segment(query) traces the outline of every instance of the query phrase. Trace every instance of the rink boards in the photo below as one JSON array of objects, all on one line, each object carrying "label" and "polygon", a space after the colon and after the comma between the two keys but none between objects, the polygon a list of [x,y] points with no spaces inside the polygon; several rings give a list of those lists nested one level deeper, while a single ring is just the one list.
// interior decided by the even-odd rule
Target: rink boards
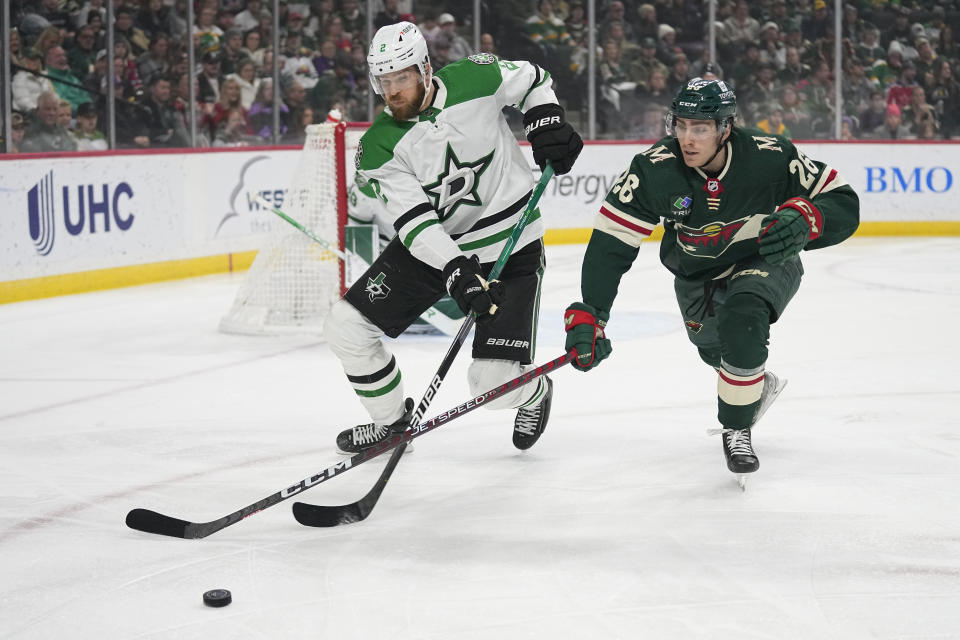
[{"label": "rink boards", "polygon": [[[300,154],[300,149],[270,148],[181,151],[167,153],[111,152],[57,156],[8,156],[0,158],[4,178],[0,198],[0,303],[152,282],[248,268],[265,234],[275,227],[276,219],[256,202],[257,195],[281,208]],[[828,162],[856,189],[861,199],[861,235],[960,235],[960,146],[952,143],[855,143],[801,143],[806,155]],[[649,147],[649,142],[588,143],[572,172],[552,180],[541,202],[549,244],[586,242],[600,202],[635,154]],[[345,157],[349,170],[360,131],[349,129]]]}]

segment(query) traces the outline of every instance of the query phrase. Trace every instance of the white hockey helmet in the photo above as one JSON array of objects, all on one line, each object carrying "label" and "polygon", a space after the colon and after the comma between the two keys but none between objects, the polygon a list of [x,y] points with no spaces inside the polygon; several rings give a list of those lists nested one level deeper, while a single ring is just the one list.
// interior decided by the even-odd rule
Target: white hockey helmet
[{"label": "white hockey helmet", "polygon": [[416,65],[421,75],[424,87],[427,88],[431,69],[427,43],[417,26],[409,22],[403,21],[395,24],[384,26],[376,32],[371,42],[367,58],[371,84],[378,95],[384,95],[378,76],[397,71]]}]

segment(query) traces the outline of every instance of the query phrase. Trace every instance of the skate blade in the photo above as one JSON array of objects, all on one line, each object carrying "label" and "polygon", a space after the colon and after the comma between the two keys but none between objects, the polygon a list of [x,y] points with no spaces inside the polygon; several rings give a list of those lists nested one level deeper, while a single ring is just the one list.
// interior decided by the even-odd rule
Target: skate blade
[{"label": "skate blade", "polygon": [[747,474],[737,474],[737,482],[741,492],[745,492],[746,486]]},{"label": "skate blade", "polygon": [[[357,453],[353,451],[353,453],[340,450],[339,448],[336,448],[336,453],[347,457],[351,457]],[[409,454],[414,452],[414,446],[412,442],[408,442],[407,446],[404,453]]]}]

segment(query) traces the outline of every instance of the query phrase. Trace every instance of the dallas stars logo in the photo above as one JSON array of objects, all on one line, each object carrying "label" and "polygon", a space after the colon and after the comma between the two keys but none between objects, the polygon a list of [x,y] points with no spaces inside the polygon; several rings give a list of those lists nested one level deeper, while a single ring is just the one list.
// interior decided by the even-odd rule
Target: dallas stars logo
[{"label": "dallas stars logo", "polygon": [[444,172],[439,175],[436,181],[422,188],[431,199],[441,221],[451,217],[460,205],[483,206],[478,194],[479,178],[491,162],[494,151],[483,157],[473,162],[461,162],[448,142],[444,164]]},{"label": "dallas stars logo", "polygon": [[368,277],[365,292],[367,292],[370,302],[385,298],[389,295],[391,288],[385,284],[385,274],[381,271],[376,278],[372,278]]}]

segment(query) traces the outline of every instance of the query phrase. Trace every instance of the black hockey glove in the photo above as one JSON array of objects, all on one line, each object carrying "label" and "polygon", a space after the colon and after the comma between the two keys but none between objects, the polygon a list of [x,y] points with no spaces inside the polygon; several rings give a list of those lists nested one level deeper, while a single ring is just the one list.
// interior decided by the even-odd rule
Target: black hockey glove
[{"label": "black hockey glove", "polygon": [[475,255],[471,257],[460,256],[447,263],[443,270],[443,275],[448,293],[456,302],[459,307],[465,314],[476,313],[478,323],[491,319],[497,311],[504,298],[504,289],[502,283],[498,280],[487,281],[481,274],[481,267],[478,257]]},{"label": "black hockey glove", "polygon": [[762,222],[763,228],[758,238],[760,255],[770,264],[779,265],[799,254],[809,241],[819,237],[822,233],[823,226],[821,213],[813,204],[804,198],[796,197],[789,199],[778,208],[776,212],[764,218]]},{"label": "black hockey glove", "polygon": [[582,139],[569,123],[565,122],[563,108],[556,104],[546,104],[533,107],[524,114],[523,124],[526,136],[531,145],[535,162],[542,171],[548,162],[552,165],[556,174],[561,175],[569,172],[583,147]]}]

